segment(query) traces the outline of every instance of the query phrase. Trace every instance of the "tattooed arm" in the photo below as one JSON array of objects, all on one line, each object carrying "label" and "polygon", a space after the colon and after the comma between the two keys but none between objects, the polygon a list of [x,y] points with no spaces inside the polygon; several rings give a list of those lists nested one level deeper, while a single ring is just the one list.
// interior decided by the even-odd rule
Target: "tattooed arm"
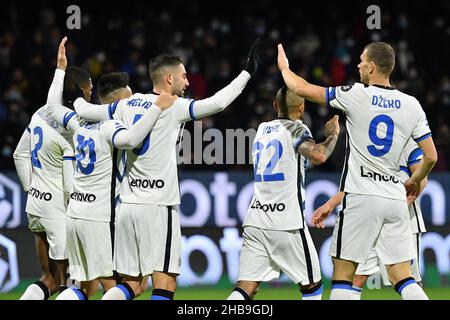
[{"label": "tattooed arm", "polygon": [[325,124],[325,136],[327,137],[325,141],[317,145],[313,140],[307,140],[300,144],[297,151],[311,161],[313,165],[318,165],[322,164],[326,161],[333,151],[336,145],[340,128],[339,127],[338,116],[335,116]]}]

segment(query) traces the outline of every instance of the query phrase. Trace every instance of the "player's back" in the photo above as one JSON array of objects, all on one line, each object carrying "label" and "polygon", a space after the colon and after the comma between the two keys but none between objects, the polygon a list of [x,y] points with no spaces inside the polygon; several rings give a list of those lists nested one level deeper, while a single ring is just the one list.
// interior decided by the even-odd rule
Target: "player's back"
[{"label": "player's back", "polygon": [[255,226],[263,229],[278,230],[291,230],[304,228],[304,219],[303,212],[305,195],[303,187],[306,162],[305,158],[296,151],[299,145],[307,139],[312,139],[310,131],[300,120],[294,121],[287,119],[278,119],[269,122],[265,122],[259,125],[253,146],[254,184],[254,194],[244,226]]},{"label": "player's back", "polygon": [[393,88],[377,86],[366,86],[358,83],[352,86],[332,88],[328,90],[329,103],[334,107],[343,110],[346,115],[346,125],[348,137],[346,156],[341,184],[341,190],[351,193],[364,194],[373,194],[394,199],[405,199],[405,190],[399,178],[398,171],[400,158],[407,142],[411,136],[417,141],[426,138],[430,133],[424,112],[416,99]]},{"label": "player's back", "polygon": [[[187,99],[178,98],[172,107],[161,113],[155,125],[150,133],[139,146],[131,150],[127,150],[127,158],[126,177],[121,194],[121,198],[123,202],[134,203],[147,203],[161,205],[176,205],[180,203],[176,156],[176,144],[181,123],[178,119],[177,114],[178,109],[177,104],[182,103],[186,103]],[[142,117],[146,109],[151,108],[158,96],[154,94],[135,94],[127,100],[122,100],[113,114],[115,119],[123,120],[126,127],[130,127]]]},{"label": "player's back", "polygon": [[30,133],[31,149],[31,159],[33,171],[31,186],[28,195],[28,199],[26,209],[27,212],[40,217],[61,219],[65,218],[65,211],[63,189],[63,162],[65,157],[69,161],[73,160],[73,151],[69,142],[62,137],[60,133],[64,131],[64,128],[60,126],[46,112],[43,106],[34,113],[27,129]]},{"label": "player's back", "polygon": [[117,172],[116,167],[117,159],[114,159],[115,152],[111,137],[118,131],[124,128],[122,122],[111,120],[95,123],[80,122],[79,128],[74,132],[73,139],[75,147],[76,166],[73,184],[73,190],[69,205],[68,215],[74,218],[96,221],[110,221],[114,218],[115,200],[118,193],[118,187],[116,184],[116,176]]}]

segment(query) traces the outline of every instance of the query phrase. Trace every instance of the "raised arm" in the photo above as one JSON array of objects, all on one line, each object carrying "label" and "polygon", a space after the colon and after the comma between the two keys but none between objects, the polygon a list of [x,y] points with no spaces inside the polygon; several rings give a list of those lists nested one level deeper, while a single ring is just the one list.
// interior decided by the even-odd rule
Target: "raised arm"
[{"label": "raised arm", "polygon": [[31,138],[28,126],[22,136],[14,152],[13,156],[16,169],[19,179],[25,192],[28,192],[31,184],[32,175],[31,152]]},{"label": "raised arm", "polygon": [[338,137],[340,128],[339,125],[339,118],[336,114],[332,119],[327,122],[325,126],[325,132],[326,140],[320,144],[316,144],[313,140],[307,140],[300,144],[298,148],[298,152],[307,158],[311,161],[313,165],[318,165],[322,164],[326,161],[333,151],[335,147]]},{"label": "raised arm", "polygon": [[184,106],[186,112],[180,112],[180,122],[185,122],[191,120],[195,120],[223,111],[228,106],[240,95],[250,79],[256,72],[258,68],[258,49],[261,41],[257,38],[252,45],[247,56],[247,61],[243,71],[228,85],[216,93],[211,97],[201,100],[195,101],[193,100],[188,106]]},{"label": "raised arm", "polygon": [[116,129],[112,136],[111,140],[114,146],[120,149],[132,149],[136,147],[140,144],[153,128],[161,112],[171,106],[177,98],[177,96],[172,96],[166,93],[161,93],[153,105],[145,112],[144,116],[127,130],[123,128]]},{"label": "raised arm", "polygon": [[231,83],[216,93],[211,97],[201,100],[193,101],[185,108],[189,108],[188,112],[181,113],[181,117],[180,122],[186,122],[186,121],[199,119],[222,111],[234,101],[241,93],[250,79],[250,75],[247,71],[243,70]]},{"label": "raised arm", "polygon": [[53,103],[62,104],[62,97],[64,81],[65,72],[67,65],[67,60],[65,52],[65,44],[67,40],[67,37],[64,37],[59,45],[57,57],[57,68],[55,71],[54,77],[48,93],[47,103]]},{"label": "raised arm", "polygon": [[282,45],[278,43],[278,66],[287,87],[298,95],[308,100],[322,105],[326,105],[326,88],[308,83],[307,81],[294,73],[289,69],[289,63],[286,55]]}]

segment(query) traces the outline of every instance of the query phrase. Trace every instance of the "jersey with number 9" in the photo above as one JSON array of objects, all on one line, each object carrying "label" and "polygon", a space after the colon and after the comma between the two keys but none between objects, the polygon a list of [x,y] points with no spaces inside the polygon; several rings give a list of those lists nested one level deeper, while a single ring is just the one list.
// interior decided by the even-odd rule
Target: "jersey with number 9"
[{"label": "jersey with number 9", "polygon": [[326,93],[327,104],[344,112],[346,116],[347,139],[346,144],[346,156],[341,181],[340,190],[350,193],[374,195],[394,199],[405,200],[405,190],[398,172],[400,157],[410,137],[418,142],[431,136],[426,116],[419,102],[415,98],[390,87],[376,86],[366,86],[358,82],[354,86],[335,87],[327,88]]}]

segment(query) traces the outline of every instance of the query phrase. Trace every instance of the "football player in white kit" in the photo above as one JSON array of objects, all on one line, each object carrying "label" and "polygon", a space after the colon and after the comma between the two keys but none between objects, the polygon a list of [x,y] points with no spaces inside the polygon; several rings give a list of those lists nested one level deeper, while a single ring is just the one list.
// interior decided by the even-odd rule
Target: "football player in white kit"
[{"label": "football player in white kit", "polygon": [[[75,289],[67,290],[58,296],[57,300],[88,299],[94,292],[92,285],[95,280],[99,279],[105,291],[116,285],[113,275],[113,230],[116,201],[116,167],[117,160],[113,156],[115,148],[124,149],[134,149],[147,136],[153,127],[162,111],[171,106],[177,97],[162,93],[156,100],[154,105],[149,104],[142,117],[142,121],[133,125],[127,130],[120,120],[108,120],[103,122],[93,123],[78,121],[76,117],[71,117],[66,124],[69,131],[73,131],[73,140],[76,150],[76,168],[73,184],[73,190],[67,212],[67,249],[69,260],[69,272],[72,278],[81,282],[82,291]],[[64,83],[65,91],[75,90],[76,85],[66,78]],[[49,104],[48,108],[59,108],[60,115],[68,109],[58,105]],[[84,78],[90,79],[89,74],[84,70]]]},{"label": "football player in white kit", "polygon": [[257,68],[256,54],[258,42],[257,40],[250,49],[245,69],[228,85],[211,97],[199,101],[183,98],[184,92],[189,84],[186,75],[186,70],[180,57],[162,54],[150,61],[149,71],[153,84],[153,92],[149,94],[136,93],[128,99],[122,100],[109,105],[93,105],[81,99],[74,102],[75,109],[79,116],[89,121],[100,121],[110,119],[122,120],[126,126],[130,126],[141,118],[144,110],[152,104],[163,90],[179,97],[171,108],[162,114],[151,133],[146,137],[140,147],[127,151],[127,169],[121,197],[122,201],[116,225],[116,245],[114,254],[115,268],[124,278],[124,285],[113,288],[104,295],[103,299],[115,299],[120,300],[131,299],[139,292],[141,278],[151,274],[153,287],[152,300],[172,300],[176,287],[176,276],[180,273],[181,251],[181,230],[176,206],[180,204],[175,147],[180,127],[184,122],[201,118],[220,112],[237,98]]},{"label": "football player in white kit", "polygon": [[[360,300],[363,286],[369,277],[377,272],[380,272],[384,285],[391,285],[387,273],[386,269],[379,259],[375,245],[371,251],[368,259],[366,263],[358,265],[353,282],[353,296],[354,300]],[[421,284],[422,279],[420,273],[419,261],[420,251],[420,238],[422,233],[426,232],[426,230],[419,202],[413,198],[408,199],[408,205],[410,220],[414,241],[413,240],[415,257],[411,261],[412,274],[416,282]],[[422,151],[414,141],[410,139],[402,155],[400,166],[400,175],[402,181],[406,181],[417,168],[420,161],[423,155]],[[320,228],[324,227],[323,222],[335,208],[335,207],[341,203],[344,196],[344,192],[339,192],[331,198],[323,205],[314,211],[312,218],[312,224]],[[420,189],[423,190],[427,182],[427,178],[422,180]]]},{"label": "football player in white kit", "polygon": [[[51,118],[45,107],[41,107],[34,113],[30,122],[22,136],[14,153],[14,159],[18,175],[24,189],[28,194],[26,209],[29,222],[29,229],[35,234],[36,250],[43,274],[39,280],[27,287],[25,293],[21,296],[20,300],[45,300],[58,291],[63,291],[66,287],[67,256],[65,255],[66,239],[65,227],[66,209],[72,186],[74,151],[69,141],[60,134],[66,130]],[[63,82],[67,63],[63,51],[66,38],[64,38],[59,45],[55,75],[48,94],[47,103],[61,103]],[[91,94],[89,86],[84,86],[85,99],[89,99]]]},{"label": "football player in white kit", "polygon": [[[414,257],[413,240],[406,200],[407,196],[417,196],[421,181],[429,174],[437,160],[437,155],[426,116],[418,100],[391,87],[389,78],[395,64],[395,52],[389,44],[381,42],[374,42],[365,47],[358,66],[362,83],[356,83],[352,86],[326,88],[310,84],[289,70],[289,64],[282,45],[278,44],[278,65],[287,86],[297,94],[307,99],[323,105],[328,105],[343,111],[346,117],[347,137],[347,149],[340,190],[344,192],[343,208],[336,222],[330,252],[334,266],[330,299],[352,299],[352,282],[358,264],[366,262],[371,250],[376,243],[379,256],[385,266],[396,291],[405,299],[429,299],[412,276],[410,262]],[[424,154],[419,166],[409,179],[402,183],[398,171],[400,157],[410,137],[416,141]]]},{"label": "football player in white kit", "polygon": [[333,151],[336,144],[339,132],[338,116],[334,116],[325,126],[325,141],[319,145],[315,143],[308,127],[302,122],[304,110],[304,99],[296,95],[285,86],[278,91],[274,104],[278,115],[277,119],[259,124],[253,147],[254,179],[254,193],[244,224],[243,242],[240,258],[238,284],[228,298],[230,300],[248,300],[253,298],[260,283],[278,278],[281,270],[293,281],[298,284],[304,300],[320,300],[322,295],[322,283],[318,255],[304,220],[305,196],[305,168],[309,160],[315,165],[323,164]]}]

